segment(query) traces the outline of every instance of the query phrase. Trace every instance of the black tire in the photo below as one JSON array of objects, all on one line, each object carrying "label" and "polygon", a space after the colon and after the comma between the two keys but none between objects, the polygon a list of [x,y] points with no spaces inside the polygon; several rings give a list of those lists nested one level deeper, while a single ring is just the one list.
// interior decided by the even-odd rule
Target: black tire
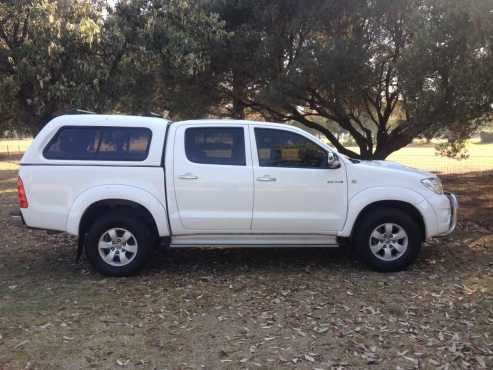
[{"label": "black tire", "polygon": [[[104,275],[121,277],[134,275],[144,267],[150,256],[157,237],[150,226],[144,222],[141,218],[135,216],[126,211],[110,211],[102,216],[93,223],[88,232],[86,241],[85,250],[87,258],[93,267],[99,272]],[[107,232],[113,229],[118,229],[117,233],[126,230],[133,234],[129,242],[137,246],[135,253],[127,252],[121,252],[126,250],[123,249],[115,253],[125,253],[125,257],[130,261],[127,264],[118,266],[110,265],[100,254],[99,247],[100,238],[104,237]],[[113,263],[121,263],[118,255],[113,259]],[[118,246],[125,249],[125,246]],[[102,253],[106,253],[106,248]]]},{"label": "black tire", "polygon": [[[371,212],[364,216],[357,226],[353,235],[353,241],[357,257],[373,269],[382,272],[391,272],[400,271],[408,267],[417,257],[421,248],[422,242],[422,231],[417,221],[406,213],[397,209],[389,208],[382,208]],[[387,223],[394,224],[401,227],[407,233],[407,247],[400,257],[398,251],[391,248],[396,254],[395,259],[390,261],[383,260],[383,256],[377,257],[372,251],[370,247],[370,237],[377,227]],[[374,238],[371,243],[375,243]]]}]

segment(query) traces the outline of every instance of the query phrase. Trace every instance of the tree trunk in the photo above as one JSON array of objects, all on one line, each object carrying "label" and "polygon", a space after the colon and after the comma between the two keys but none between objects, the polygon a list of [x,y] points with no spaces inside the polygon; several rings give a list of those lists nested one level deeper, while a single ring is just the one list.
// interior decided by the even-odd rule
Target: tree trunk
[{"label": "tree trunk", "polygon": [[243,119],[245,118],[244,105],[241,100],[237,99],[238,98],[233,98],[233,106],[231,116],[235,119]]},{"label": "tree trunk", "polygon": [[233,105],[231,114],[233,119],[245,119],[245,105],[242,98],[245,94],[245,85],[234,71],[233,73],[233,80],[232,103]]},{"label": "tree trunk", "polygon": [[401,134],[401,135],[390,138],[388,134],[386,134],[381,142],[377,142],[377,148],[373,154],[372,159],[379,160],[385,160],[389,155],[398,150],[406,146],[412,142],[412,137],[405,135]]}]

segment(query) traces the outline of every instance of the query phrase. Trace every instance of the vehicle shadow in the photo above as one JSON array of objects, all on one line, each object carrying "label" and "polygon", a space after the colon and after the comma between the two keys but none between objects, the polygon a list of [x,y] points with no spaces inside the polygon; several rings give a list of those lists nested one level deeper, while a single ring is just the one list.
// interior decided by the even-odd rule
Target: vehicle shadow
[{"label": "vehicle shadow", "polygon": [[298,271],[325,269],[354,269],[357,264],[351,257],[350,248],[327,248],[297,247],[295,248],[202,248],[170,249],[163,251],[156,251],[154,257],[143,274],[165,271],[172,274],[176,273],[191,272],[203,274],[213,273],[215,274],[245,272],[260,272],[264,271],[275,272]]}]

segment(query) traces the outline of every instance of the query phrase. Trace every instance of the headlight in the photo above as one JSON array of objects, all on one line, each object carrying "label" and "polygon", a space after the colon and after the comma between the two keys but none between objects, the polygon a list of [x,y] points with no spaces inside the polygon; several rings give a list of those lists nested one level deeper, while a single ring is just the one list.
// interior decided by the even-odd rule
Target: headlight
[{"label": "headlight", "polygon": [[437,194],[443,194],[443,189],[442,184],[439,178],[437,177],[434,177],[430,178],[426,178],[421,180],[421,182],[425,187],[434,192]]}]

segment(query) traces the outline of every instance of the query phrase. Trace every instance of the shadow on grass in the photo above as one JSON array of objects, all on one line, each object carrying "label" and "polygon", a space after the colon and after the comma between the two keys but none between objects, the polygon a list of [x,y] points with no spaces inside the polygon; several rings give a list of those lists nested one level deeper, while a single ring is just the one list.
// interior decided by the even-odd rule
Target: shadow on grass
[{"label": "shadow on grass", "polygon": [[147,270],[152,271],[165,271],[172,273],[192,272],[202,274],[215,273],[225,273],[268,272],[272,273],[292,271],[292,272],[325,269],[355,268],[348,249],[342,248],[314,248],[301,247],[297,248],[234,248],[200,249],[196,248],[184,249],[171,249],[164,251],[156,251],[155,255]]},{"label": "shadow on grass", "polygon": [[460,208],[459,209],[459,222],[467,221],[477,223],[493,231],[493,171],[483,171],[479,172],[473,172],[457,175],[453,175],[441,176],[446,190],[453,192],[458,196]]}]

